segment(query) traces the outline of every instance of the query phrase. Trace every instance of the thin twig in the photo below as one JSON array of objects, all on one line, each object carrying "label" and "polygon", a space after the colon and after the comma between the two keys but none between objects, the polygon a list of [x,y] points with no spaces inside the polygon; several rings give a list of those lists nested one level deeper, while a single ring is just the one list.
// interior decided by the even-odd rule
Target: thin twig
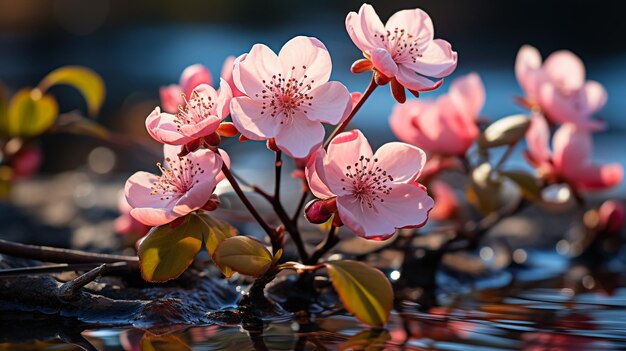
[{"label": "thin twig", "polygon": [[316,251],[312,254],[308,264],[312,265],[317,264],[320,258],[324,256],[328,252],[339,242],[339,238],[336,234],[336,227],[332,224],[324,242],[320,243],[316,249]]},{"label": "thin twig", "polygon": [[308,197],[308,191],[303,191],[302,195],[299,201],[299,203],[294,214],[292,218],[292,220],[296,225],[300,217],[300,215],[306,203],[306,201]]},{"label": "thin twig", "polygon": [[227,165],[223,163],[222,167],[222,171],[226,178],[230,183],[233,189],[240,199],[244,205],[255,219],[270,238],[275,253],[280,247],[278,236],[275,230],[270,227],[267,223],[261,216],[256,209],[249,200],[230,171]]},{"label": "thin twig", "polygon": [[499,170],[510,157],[512,154],[515,148],[519,142],[518,142],[513,143],[508,145],[506,150],[500,159],[497,163],[495,167],[496,170]]},{"label": "thin twig", "polygon": [[61,300],[65,301],[69,301],[73,300],[76,296],[80,288],[95,280],[107,267],[106,263],[99,266],[67,282],[60,286],[58,295]]},{"label": "thin twig", "polygon": [[275,178],[274,199],[276,201],[280,201],[281,176],[282,166],[283,163],[281,157],[283,152],[279,151],[275,151]]},{"label": "thin twig", "polygon": [[78,250],[74,250],[42,246],[21,244],[3,240],[0,240],[0,254],[23,258],[39,260],[44,262],[65,263],[96,263],[137,262],[138,258],[134,256],[111,255],[107,254],[93,253]]}]

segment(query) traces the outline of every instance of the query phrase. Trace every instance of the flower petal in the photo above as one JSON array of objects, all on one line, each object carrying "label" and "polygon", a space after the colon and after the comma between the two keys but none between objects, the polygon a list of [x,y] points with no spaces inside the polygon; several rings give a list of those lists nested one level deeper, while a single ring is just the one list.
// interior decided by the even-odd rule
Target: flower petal
[{"label": "flower petal", "polygon": [[395,13],[390,17],[385,25],[385,29],[390,32],[393,33],[395,29],[404,29],[406,33],[418,38],[420,42],[417,49],[421,52],[426,44],[430,43],[434,37],[434,29],[432,21],[429,15],[424,11],[420,9],[408,9],[406,10],[401,10]]},{"label": "flower petal", "polygon": [[385,33],[385,28],[372,6],[368,4],[363,4],[358,13],[354,12],[349,13],[346,18],[346,29],[350,37],[356,46],[363,52],[380,47],[385,47],[378,36],[379,35]]},{"label": "flower petal", "polygon": [[179,145],[183,145],[194,139],[181,133],[178,126],[175,122],[177,117],[168,113],[161,113],[160,108],[156,107],[148,117],[146,118],[145,125],[148,132],[155,140],[161,143]]},{"label": "flower petal", "polygon": [[226,116],[230,114],[230,102],[232,98],[232,91],[228,82],[224,79],[220,79],[220,87],[217,93],[217,115],[222,121]]},{"label": "flower petal", "polygon": [[441,39],[437,39],[432,41],[416,60],[404,60],[401,64],[413,70],[422,75],[438,78],[442,78],[451,74],[457,67],[458,56],[457,52],[453,51],[450,43]]},{"label": "flower petal", "polygon": [[335,194],[340,195],[345,193],[345,182],[341,180],[346,177],[345,174],[348,170],[360,162],[360,157],[371,158],[373,154],[372,150],[365,136],[358,130],[350,130],[352,131],[342,133],[336,136],[331,142],[328,147],[327,153],[324,159],[324,172],[326,179],[326,183],[330,190]]},{"label": "flower petal", "polygon": [[305,175],[311,192],[318,198],[323,199],[335,196],[326,185],[323,163],[326,153],[324,149],[320,148],[309,157],[305,170]]},{"label": "flower petal", "polygon": [[327,123],[335,125],[339,123],[344,117],[346,113],[351,111],[352,99],[348,89],[342,84],[334,81],[325,83],[310,91],[308,95],[313,99],[309,100],[310,106],[307,106],[305,102],[303,106],[303,111],[306,111],[306,115],[309,120],[314,121]]},{"label": "flower petal", "polygon": [[520,49],[517,55],[515,65],[515,74],[519,84],[526,93],[527,96],[532,100],[537,100],[539,85],[540,84],[543,74],[541,70],[542,59],[538,50],[532,46],[524,45]]},{"label": "flower petal", "polygon": [[442,84],[442,80],[435,82],[429,79],[419,75],[413,70],[403,64],[398,66],[398,71],[395,76],[398,82],[403,86],[410,90],[417,91],[428,91],[433,90],[437,88]]},{"label": "flower petal", "polygon": [[398,67],[390,54],[387,50],[388,49],[380,48],[367,51],[367,52],[374,67],[388,77],[394,77],[398,71]]},{"label": "flower petal", "polygon": [[184,105],[184,100],[181,95],[183,91],[179,85],[172,84],[168,86],[162,87],[160,89],[160,95],[161,103],[163,110],[169,113],[177,113],[179,105]]},{"label": "flower petal", "polygon": [[[214,152],[206,149],[201,149],[194,152],[190,153],[181,160],[182,164],[178,165],[180,169],[187,168],[186,173],[193,172],[186,175],[191,177],[193,184],[176,203],[172,211],[181,216],[185,215],[204,206],[210,198],[217,183],[218,174],[221,172],[222,158],[217,156]],[[186,165],[190,163],[195,166]],[[194,167],[190,171],[189,167]]]},{"label": "flower petal", "polygon": [[398,184],[393,186],[390,194],[386,197],[384,202],[375,202],[374,207],[363,206],[357,198],[352,196],[341,196],[337,198],[337,208],[343,223],[359,235],[366,238],[373,238],[383,236],[388,236],[394,233],[396,228],[411,226],[421,226],[428,220],[428,212],[432,209],[434,202],[423,189],[414,183],[409,184]]},{"label": "flower petal", "polygon": [[421,100],[409,100],[402,104],[396,104],[393,109],[392,113],[389,120],[391,129],[395,136],[401,141],[417,146],[421,145],[420,140],[421,139],[419,125],[416,120],[431,103]]},{"label": "flower petal", "polygon": [[195,64],[186,68],[183,72],[180,79],[180,85],[183,91],[189,97],[194,88],[201,84],[212,85],[212,78],[211,74],[208,69],[204,66],[200,64]]},{"label": "flower petal", "polygon": [[374,155],[374,160],[378,160],[377,165],[393,178],[393,183],[406,183],[414,181],[418,178],[426,162],[426,154],[420,148],[405,143],[397,142],[391,142],[385,144],[378,149]]},{"label": "flower petal", "polygon": [[310,155],[312,151],[323,143],[325,132],[324,128],[320,122],[310,121],[303,113],[297,112],[290,119],[282,124],[275,137],[276,145],[289,156],[295,158],[302,158]]},{"label": "flower petal", "polygon": [[452,83],[449,92],[449,94],[458,111],[464,118],[473,123],[477,120],[477,118],[485,103],[486,98],[485,89],[479,75],[475,73],[471,73],[467,75],[456,79]]},{"label": "flower petal", "polygon": [[604,87],[600,83],[593,81],[586,82],[584,87],[585,95],[585,99],[586,113],[590,116],[598,111],[606,104],[607,98],[607,93]]},{"label": "flower petal", "polygon": [[270,48],[262,44],[255,44],[247,55],[243,57],[240,56],[239,61],[235,63],[236,67],[233,73],[233,79],[238,90],[250,97],[254,97],[262,92],[266,87],[266,82],[271,81],[273,76],[284,73],[278,57]]},{"label": "flower petal", "polygon": [[254,100],[248,97],[244,96],[242,97],[232,98],[230,107],[232,120],[238,131],[248,139],[258,140],[262,140],[274,137],[277,133],[279,124],[278,120],[284,117],[281,115],[273,117],[268,113],[263,113],[263,107],[262,102]]},{"label": "flower petal", "polygon": [[134,208],[130,213],[133,218],[145,225],[150,226],[158,226],[166,224],[171,222],[179,217],[169,209],[155,208]]},{"label": "flower petal", "polygon": [[526,140],[529,153],[533,161],[539,164],[549,162],[551,156],[549,146],[549,140],[550,134],[548,125],[543,116],[539,115],[533,115],[531,118],[531,124],[526,133]]},{"label": "flower petal", "polygon": [[[313,88],[328,82],[331,73],[332,65],[330,55],[325,47],[320,41],[315,38],[311,38],[304,36],[297,36],[290,40],[283,46],[278,55],[283,69],[288,78],[293,77],[297,81],[306,85],[310,84]],[[306,74],[307,78],[303,79]]]},{"label": "flower petal", "polygon": [[561,50],[553,53],[547,58],[543,66],[543,68],[546,74],[553,83],[559,86],[559,89],[569,92],[575,91],[581,89],[585,83],[585,68],[581,59],[570,51],[565,50]]}]

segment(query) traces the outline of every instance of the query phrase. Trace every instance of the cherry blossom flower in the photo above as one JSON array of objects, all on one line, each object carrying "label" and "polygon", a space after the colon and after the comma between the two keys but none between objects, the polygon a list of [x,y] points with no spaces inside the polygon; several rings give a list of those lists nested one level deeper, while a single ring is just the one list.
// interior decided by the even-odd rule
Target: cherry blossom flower
[{"label": "cherry blossom flower", "polygon": [[179,84],[174,84],[160,88],[161,103],[164,111],[170,113],[174,113],[178,112],[179,106],[184,106],[185,101],[182,95],[190,96],[193,89],[202,84],[212,85],[212,76],[209,70],[204,66],[200,64],[195,64],[186,68],[181,75]]},{"label": "cherry blossom flower", "polygon": [[429,186],[433,196],[436,201],[434,207],[430,213],[429,218],[440,221],[451,219],[457,211],[459,206],[457,197],[452,187],[450,187],[447,183],[437,180],[432,182]]},{"label": "cherry blossom flower", "polygon": [[309,160],[306,170],[307,180],[314,195],[322,200],[336,197],[337,212],[342,222],[360,236],[370,239],[384,239],[394,234],[396,228],[419,226],[424,225],[428,218],[428,213],[434,205],[433,200],[427,194],[423,186],[415,181],[419,175],[426,160],[425,152],[414,146],[397,142],[385,144],[374,153],[364,135],[358,129],[340,134],[330,142],[327,153],[322,147]]},{"label": "cherry blossom flower", "polygon": [[330,56],[323,44],[317,39],[300,36],[292,39],[285,44],[277,55],[265,45],[255,44],[247,55],[239,58],[234,68],[233,77],[236,88],[246,95],[233,98],[231,105],[231,113],[234,124],[244,137],[255,140],[265,140],[274,138],[278,148],[294,158],[302,158],[308,155],[323,142],[324,130],[322,123],[337,124],[349,113],[351,102],[350,92],[340,82],[328,82],[332,66]]},{"label": "cherry blossom flower", "polygon": [[455,155],[464,155],[475,140],[479,132],[476,122],[478,116],[485,102],[485,90],[480,78],[477,74],[473,73],[457,79],[452,83],[449,93],[441,96],[435,101],[411,100],[403,104],[397,104],[394,109],[390,118],[391,129],[399,140],[419,147],[432,154]]},{"label": "cherry blossom flower", "polygon": [[521,48],[517,56],[515,67],[516,78],[525,92],[530,105],[538,105],[546,117],[556,124],[573,123],[590,130],[604,129],[604,123],[600,121],[591,119],[591,116],[603,107],[607,99],[607,92],[599,82],[585,80],[585,68],[583,62],[572,52],[563,50],[552,53],[542,65],[541,55],[536,48],[526,45]]},{"label": "cherry blossom flower", "polygon": [[384,26],[372,6],[368,4],[363,4],[358,13],[350,12],[346,19],[346,29],[353,42],[364,54],[374,68],[385,76],[392,79],[392,85],[396,81],[401,85],[414,92],[434,90],[442,84],[442,80],[434,81],[425,77],[442,78],[448,76],[454,71],[457,65],[457,54],[446,40],[434,39],[434,31],[433,24],[427,13],[420,9],[402,10],[391,16]]},{"label": "cherry blossom flower", "polygon": [[526,135],[528,149],[525,154],[530,163],[536,168],[540,176],[551,182],[558,181],[564,181],[577,190],[596,190],[608,188],[617,185],[622,181],[624,173],[623,168],[619,163],[600,165],[592,163],[592,138],[590,132],[572,123],[563,124],[555,133],[552,142],[552,153],[549,148],[549,128],[543,116],[534,115],[532,119],[531,125]]},{"label": "cherry blossom flower", "polygon": [[221,169],[223,162],[230,163],[227,154],[220,149],[220,155],[206,149],[200,149],[182,157],[178,157],[179,147],[164,145],[165,164],[158,164],[162,174],[161,176],[141,171],[134,174],[127,180],[125,187],[125,193],[128,203],[132,208],[130,214],[141,223],[151,226],[159,226],[170,222],[191,212],[201,208],[210,200],[217,183],[224,178]]},{"label": "cherry blossom flower", "polygon": [[150,135],[156,140],[162,143],[174,145],[183,145],[200,138],[208,136],[214,133],[229,113],[229,107],[232,93],[227,82],[221,79],[220,89],[217,91],[209,85],[202,84],[193,89],[187,101],[186,97],[184,103],[179,108],[178,113],[174,114],[162,112],[158,106],[146,119],[146,127]]}]

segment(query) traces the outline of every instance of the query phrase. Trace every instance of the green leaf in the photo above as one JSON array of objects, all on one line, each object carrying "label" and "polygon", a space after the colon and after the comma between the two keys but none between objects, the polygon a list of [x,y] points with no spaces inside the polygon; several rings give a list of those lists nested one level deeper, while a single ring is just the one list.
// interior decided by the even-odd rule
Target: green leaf
[{"label": "green leaf", "polygon": [[205,230],[204,222],[194,215],[187,215],[179,225],[167,224],[151,229],[147,236],[139,243],[138,252],[140,260],[140,265],[142,277],[147,281],[152,282],[165,282],[176,278],[185,271],[192,262],[200,250],[202,246],[203,233]]},{"label": "green leaf", "polygon": [[105,96],[105,86],[101,77],[96,73],[90,69],[79,66],[66,66],[57,69],[49,73],[40,83],[38,87],[43,93],[51,87],[55,85],[68,85],[73,87],[80,92],[86,101],[89,113],[92,116],[96,115],[103,103]]},{"label": "green leaf", "polygon": [[530,125],[530,118],[525,115],[512,115],[498,120],[489,125],[482,134],[479,140],[479,145],[484,148],[495,147],[505,145],[510,145],[516,143],[523,138]]},{"label": "green leaf", "polygon": [[390,346],[388,342],[391,341],[391,336],[387,330],[375,329],[370,329],[362,331],[351,337],[345,342],[338,347],[338,351],[357,350],[378,351],[382,351],[386,349]]},{"label": "green leaf", "polygon": [[93,120],[87,118],[77,113],[60,114],[54,129],[55,132],[62,132],[88,136],[106,140],[109,139],[110,135],[109,131],[103,126]]},{"label": "green leaf", "polygon": [[506,177],[515,183],[519,187],[523,194],[528,200],[535,201],[541,200],[541,186],[537,178],[530,174],[526,172],[519,170],[513,170],[509,171],[504,171],[500,172],[501,175]]},{"label": "green leaf", "polygon": [[467,198],[474,206],[484,214],[488,214],[497,210],[500,206],[500,184],[493,179],[492,178],[492,167],[488,162],[484,162],[472,171],[470,185],[467,190]]},{"label": "green leaf", "polygon": [[195,214],[204,222],[206,227],[204,239],[207,250],[212,257],[218,245],[225,240],[229,238],[237,235],[236,229],[226,222],[215,218],[205,211],[200,211]]},{"label": "green leaf", "polygon": [[390,283],[386,276],[380,271],[361,262],[346,260],[341,261],[333,261],[325,263],[331,281],[346,309],[361,321],[372,326],[382,326],[387,322],[393,303],[393,291]]},{"label": "green leaf", "polygon": [[142,351],[181,351],[192,350],[185,342],[176,336],[170,334],[160,335],[156,335],[146,331],[140,342]]},{"label": "green leaf", "polygon": [[39,135],[48,130],[54,123],[57,117],[58,111],[58,105],[55,99],[49,95],[44,95],[37,89],[33,90],[26,88],[16,93],[13,97],[8,108],[8,112],[6,128],[3,132],[12,137],[31,137]]},{"label": "green leaf", "polygon": [[227,274],[228,270],[255,277],[263,275],[271,266],[273,262],[272,254],[268,251],[264,244],[254,239],[244,236],[235,236],[225,240],[218,245],[214,254],[213,259],[227,277],[230,277],[233,273]]}]

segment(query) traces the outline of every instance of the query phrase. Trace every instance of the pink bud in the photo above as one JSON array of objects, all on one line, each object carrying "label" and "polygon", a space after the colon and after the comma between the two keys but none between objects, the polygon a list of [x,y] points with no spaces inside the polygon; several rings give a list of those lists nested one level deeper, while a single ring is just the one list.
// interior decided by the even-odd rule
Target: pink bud
[{"label": "pink bud", "polygon": [[373,69],[373,65],[371,61],[368,59],[359,59],[352,64],[351,68],[351,72],[356,74],[365,72],[370,71]]},{"label": "pink bud", "polygon": [[335,197],[329,199],[323,200],[314,200],[308,203],[305,210],[305,216],[310,223],[318,224],[325,223],[337,210]]},{"label": "pink bud", "polygon": [[598,211],[599,217],[599,223],[600,227],[608,234],[616,234],[620,232],[624,226],[625,221],[626,217],[626,207],[622,201],[610,200],[606,200],[601,206]]},{"label": "pink bud", "polygon": [[26,147],[21,150],[16,154],[13,157],[10,162],[13,167],[14,174],[20,178],[26,178],[30,177],[36,173],[40,166],[42,162],[43,157],[41,152],[39,148],[35,146],[31,147]]}]

